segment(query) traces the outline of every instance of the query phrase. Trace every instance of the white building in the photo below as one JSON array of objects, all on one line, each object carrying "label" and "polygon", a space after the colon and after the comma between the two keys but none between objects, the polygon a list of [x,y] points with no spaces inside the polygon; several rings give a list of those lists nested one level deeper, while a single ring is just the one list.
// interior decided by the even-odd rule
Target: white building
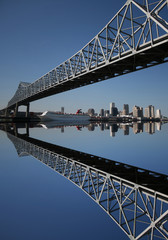
[{"label": "white building", "polygon": [[162,110],[158,109],[157,108],[155,117],[157,118],[161,118],[161,111]]},{"label": "white building", "polygon": [[110,103],[110,115],[113,115],[113,108],[115,108],[115,103],[111,102],[113,103]]},{"label": "white building", "polygon": [[146,108],[145,107],[145,112],[144,116],[148,118],[155,118],[154,106],[150,105]]}]

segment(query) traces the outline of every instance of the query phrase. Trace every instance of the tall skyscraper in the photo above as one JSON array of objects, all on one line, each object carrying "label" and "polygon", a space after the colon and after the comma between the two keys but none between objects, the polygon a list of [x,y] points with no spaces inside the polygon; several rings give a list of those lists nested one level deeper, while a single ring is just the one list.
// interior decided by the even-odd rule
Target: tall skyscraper
[{"label": "tall skyscraper", "polygon": [[112,116],[113,110],[114,107],[115,109],[115,103],[111,102],[113,103],[110,103],[110,113]]},{"label": "tall skyscraper", "polygon": [[145,108],[144,117],[149,118],[149,111],[148,107]]},{"label": "tall skyscraper", "polygon": [[110,115],[113,116],[117,116],[118,112],[118,110],[115,106],[115,103],[110,103]]},{"label": "tall skyscraper", "polygon": [[104,117],[104,109],[100,109],[100,116]]},{"label": "tall skyscraper", "polygon": [[138,106],[134,106],[133,109],[133,117],[143,117],[143,108]]},{"label": "tall skyscraper", "polygon": [[104,113],[104,114],[107,118],[109,115],[109,110],[105,110]]},{"label": "tall skyscraper", "polygon": [[154,106],[150,105],[149,106],[145,108],[145,115],[144,116],[148,118],[154,118],[155,117]]},{"label": "tall skyscraper", "polygon": [[161,111],[162,110],[158,109],[157,108],[155,117],[157,118],[161,118]]},{"label": "tall skyscraper", "polygon": [[124,104],[123,107],[123,115],[128,115],[129,113],[129,105],[128,104]]},{"label": "tall skyscraper", "polygon": [[150,106],[151,117],[154,118],[155,116],[154,106],[150,105],[149,108]]},{"label": "tall skyscraper", "polygon": [[61,107],[61,113],[64,114],[64,107]]}]

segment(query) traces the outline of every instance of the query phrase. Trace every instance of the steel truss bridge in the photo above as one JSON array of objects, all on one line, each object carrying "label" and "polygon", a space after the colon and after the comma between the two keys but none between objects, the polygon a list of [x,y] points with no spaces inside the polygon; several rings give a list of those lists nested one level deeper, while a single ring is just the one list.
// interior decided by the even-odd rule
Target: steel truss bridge
[{"label": "steel truss bridge", "polygon": [[13,110],[17,113],[19,105],[27,105],[27,115],[29,111],[29,103],[36,100],[55,94],[98,82],[135,71],[168,61],[168,0],[127,0],[125,4],[116,14],[106,26],[87,44],[83,48],[70,58],[41,77],[32,83],[21,82],[18,87],[17,91],[4,110],[6,117],[11,110]]},{"label": "steel truss bridge", "polygon": [[28,134],[28,126],[27,129],[27,134],[18,134],[17,128],[12,129],[6,126],[1,130],[5,130],[9,139],[11,140],[15,147],[19,156],[31,155],[66,178],[77,186],[82,190],[98,204],[124,232],[130,240],[147,239],[153,240],[156,239],[168,239],[168,176],[162,174],[139,168],[126,164],[110,160],[55,145],[29,137]]}]

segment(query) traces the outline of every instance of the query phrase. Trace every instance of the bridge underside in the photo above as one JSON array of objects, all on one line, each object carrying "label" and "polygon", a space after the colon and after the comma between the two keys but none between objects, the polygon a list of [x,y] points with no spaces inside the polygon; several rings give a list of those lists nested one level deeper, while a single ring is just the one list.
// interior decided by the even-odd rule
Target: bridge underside
[{"label": "bridge underside", "polygon": [[118,56],[111,64],[103,65],[97,68],[96,67],[96,72],[94,69],[84,72],[78,76],[78,75],[70,79],[65,80],[56,84],[52,84],[46,88],[29,97],[25,98],[25,99],[14,104],[4,109],[3,110],[5,116],[9,116],[9,112],[13,109],[15,117],[17,114],[19,106],[23,105],[27,107],[26,116],[30,115],[29,114],[29,103],[36,100],[56,94],[71,90],[77,88],[98,82],[112,78],[132,72],[136,71],[153,66],[166,62],[168,62],[168,42],[165,38],[165,43],[154,47],[149,46],[148,50],[138,52],[137,54],[132,54],[132,52],[128,53],[120,58]]},{"label": "bridge underside", "polygon": [[148,0],[144,1],[140,0],[128,0],[118,12],[102,30],[87,44],[83,48],[70,58],[41,77],[32,83],[20,83],[16,92],[13,97],[8,103],[7,109],[15,109],[21,105],[26,105],[30,102],[49,96],[77,88],[129,73],[168,61],[168,15],[167,0],[158,0],[160,1]]},{"label": "bridge underside", "polygon": [[84,72],[83,75],[77,76],[75,78],[66,80],[66,81],[61,82],[54,86],[52,85],[47,89],[45,89],[34,95],[26,99],[26,103],[25,101],[19,103],[20,105],[40,99],[46,97],[63,92],[84,86],[105,80],[119,76],[125,74],[146,68],[159,64],[163,63],[168,61],[168,42],[164,42],[166,43],[153,48],[151,47],[147,50],[144,53],[142,48],[142,52],[132,55],[132,51],[124,57],[120,58],[117,59],[115,63],[113,60],[113,63],[106,66],[100,66],[95,72],[93,68],[93,70],[88,72]]}]

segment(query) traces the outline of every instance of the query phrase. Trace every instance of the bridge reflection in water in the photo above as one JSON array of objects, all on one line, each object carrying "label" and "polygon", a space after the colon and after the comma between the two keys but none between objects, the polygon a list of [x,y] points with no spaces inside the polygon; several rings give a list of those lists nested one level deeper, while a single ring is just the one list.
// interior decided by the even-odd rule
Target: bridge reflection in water
[{"label": "bridge reflection in water", "polygon": [[19,134],[16,128],[12,129],[4,125],[1,129],[6,131],[9,139],[11,140],[15,147],[19,156],[31,155],[65,177],[79,187],[99,205],[126,234],[131,239],[168,239],[168,176],[129,165],[88,154],[55,145],[29,137],[28,134],[28,126],[27,129],[27,134]]}]

